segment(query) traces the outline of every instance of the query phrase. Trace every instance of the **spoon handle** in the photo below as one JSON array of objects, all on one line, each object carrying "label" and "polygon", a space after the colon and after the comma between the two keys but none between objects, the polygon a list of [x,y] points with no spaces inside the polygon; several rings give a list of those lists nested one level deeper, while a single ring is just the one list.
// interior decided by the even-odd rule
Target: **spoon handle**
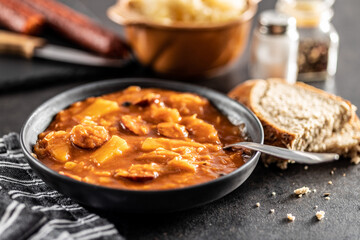
[{"label": "spoon handle", "polygon": [[293,160],[298,163],[310,164],[314,164],[328,162],[340,159],[339,158],[339,155],[334,153],[312,153],[293,150],[267,145],[251,142],[238,142],[240,143],[231,144],[224,147],[225,148],[230,148],[230,147],[234,148],[241,147],[262,152],[273,156],[285,159]]}]

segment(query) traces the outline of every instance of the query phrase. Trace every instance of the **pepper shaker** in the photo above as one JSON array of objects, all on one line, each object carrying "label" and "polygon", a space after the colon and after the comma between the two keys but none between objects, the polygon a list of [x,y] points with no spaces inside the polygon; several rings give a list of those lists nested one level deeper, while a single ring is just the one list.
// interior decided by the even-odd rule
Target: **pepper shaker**
[{"label": "pepper shaker", "polygon": [[286,15],[272,10],[268,10],[261,13],[258,20],[258,25],[253,34],[249,65],[249,73],[252,78],[261,78],[265,79],[270,78],[281,78],[286,79],[287,82],[292,83],[296,82],[297,69],[297,65],[296,61],[297,57],[299,36],[296,29],[296,22],[295,18]]},{"label": "pepper shaker", "polygon": [[298,68],[298,80],[306,82],[318,81],[322,81],[333,78],[336,72],[339,40],[339,36],[334,27],[330,22],[333,16],[332,6],[335,0],[277,0],[276,9],[280,12],[290,15],[296,18],[297,28],[299,35]]}]

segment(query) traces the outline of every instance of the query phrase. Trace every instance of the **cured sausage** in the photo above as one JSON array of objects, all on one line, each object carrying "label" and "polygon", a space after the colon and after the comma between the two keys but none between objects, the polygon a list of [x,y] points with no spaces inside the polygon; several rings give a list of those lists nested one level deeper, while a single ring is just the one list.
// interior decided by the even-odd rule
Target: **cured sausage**
[{"label": "cured sausage", "polygon": [[[54,29],[59,32],[64,36],[83,47],[97,53],[105,56],[118,58],[125,57],[129,53],[126,44],[116,35],[112,32],[105,29],[91,20],[86,16],[58,2],[51,0],[21,0],[45,16],[47,23]],[[6,1],[8,0],[1,0]]]},{"label": "cured sausage", "polygon": [[43,27],[45,23],[45,19],[43,15],[39,13],[26,4],[21,0],[0,0],[0,24],[9,29],[17,32],[31,35],[39,33]]}]

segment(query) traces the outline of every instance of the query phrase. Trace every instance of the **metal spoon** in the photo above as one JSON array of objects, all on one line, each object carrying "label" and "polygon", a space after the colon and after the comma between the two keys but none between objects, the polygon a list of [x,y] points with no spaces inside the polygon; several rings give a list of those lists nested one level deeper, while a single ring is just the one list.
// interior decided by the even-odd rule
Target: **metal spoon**
[{"label": "metal spoon", "polygon": [[232,148],[245,148],[262,152],[280,158],[293,160],[298,163],[311,164],[315,164],[333,161],[339,159],[339,155],[334,153],[312,153],[293,150],[262,144],[251,142],[240,142],[232,144],[223,147],[223,149]]}]

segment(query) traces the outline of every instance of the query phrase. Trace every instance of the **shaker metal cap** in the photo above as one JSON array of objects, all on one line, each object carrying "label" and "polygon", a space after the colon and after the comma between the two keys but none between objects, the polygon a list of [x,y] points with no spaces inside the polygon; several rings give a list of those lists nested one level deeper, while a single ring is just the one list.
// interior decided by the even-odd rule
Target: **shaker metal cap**
[{"label": "shaker metal cap", "polygon": [[259,29],[260,33],[264,34],[275,35],[280,35],[284,34],[290,30],[291,31],[296,29],[296,19],[285,14],[277,12],[274,10],[266,10],[260,14],[258,21]]}]

